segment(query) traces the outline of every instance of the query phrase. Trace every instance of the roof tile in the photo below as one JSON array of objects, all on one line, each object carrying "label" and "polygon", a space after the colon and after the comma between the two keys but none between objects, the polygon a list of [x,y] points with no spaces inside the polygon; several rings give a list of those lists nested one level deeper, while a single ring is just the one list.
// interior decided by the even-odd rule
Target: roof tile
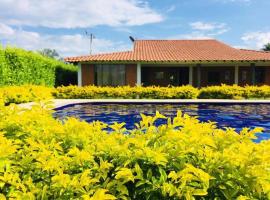
[{"label": "roof tile", "polygon": [[270,61],[270,53],[265,52],[261,51],[238,49],[232,47],[219,41],[215,40],[136,40],[134,43],[134,50],[132,51],[118,52],[101,54],[84,56],[72,57],[65,58],[65,61],[70,62],[105,62],[120,61],[143,62],[179,62],[202,61]]}]

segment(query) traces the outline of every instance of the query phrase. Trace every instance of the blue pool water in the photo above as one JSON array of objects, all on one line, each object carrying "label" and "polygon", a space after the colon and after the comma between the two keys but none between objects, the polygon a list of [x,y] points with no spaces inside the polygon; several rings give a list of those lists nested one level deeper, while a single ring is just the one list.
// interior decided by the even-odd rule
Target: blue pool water
[{"label": "blue pool water", "polygon": [[[95,103],[91,104],[75,104],[56,109],[54,115],[56,118],[63,119],[68,116],[71,116],[79,118],[88,122],[96,121],[98,120],[110,124],[114,122],[126,122],[126,129],[133,129],[137,123],[141,120],[140,113],[143,113],[147,115],[154,115],[157,110],[164,115],[168,117],[175,117],[177,110],[181,110],[184,113],[186,113],[191,116],[197,116],[200,121],[209,121],[217,122],[217,126],[221,128],[226,127],[230,127],[234,128],[238,131],[245,127],[253,128],[258,127],[262,127],[265,129],[263,134],[259,134],[258,142],[266,139],[270,139],[270,104],[217,104],[209,103],[205,104],[185,103],[161,104],[153,103],[137,104],[129,103],[125,104],[123,103],[119,104],[113,103]],[[163,120],[159,120],[157,125],[167,122]]]}]

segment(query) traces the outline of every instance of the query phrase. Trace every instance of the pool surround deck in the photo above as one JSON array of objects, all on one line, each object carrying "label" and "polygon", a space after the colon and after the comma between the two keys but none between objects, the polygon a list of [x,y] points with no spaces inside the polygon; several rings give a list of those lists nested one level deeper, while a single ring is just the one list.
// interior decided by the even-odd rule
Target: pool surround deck
[{"label": "pool surround deck", "polygon": [[[194,103],[201,103],[222,104],[270,104],[270,100],[239,100],[219,99],[52,99],[51,101],[52,105],[52,109],[55,109],[68,106],[69,105],[77,104],[94,103],[128,103],[179,103],[189,104]],[[38,103],[32,102],[28,103],[20,104],[19,106],[23,108],[29,109],[34,105]]]}]

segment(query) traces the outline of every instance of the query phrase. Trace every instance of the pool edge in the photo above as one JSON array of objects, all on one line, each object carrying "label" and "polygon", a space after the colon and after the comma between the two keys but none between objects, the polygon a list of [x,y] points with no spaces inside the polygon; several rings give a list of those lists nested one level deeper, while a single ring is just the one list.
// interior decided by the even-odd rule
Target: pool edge
[{"label": "pool edge", "polygon": [[[209,103],[216,104],[214,103],[221,104],[270,104],[270,100],[239,100],[219,99],[53,99],[51,100],[53,108],[51,109],[57,109],[71,105],[77,104],[94,103]],[[31,102],[29,103],[19,104],[20,107],[30,109],[33,105],[37,104],[35,102]]]}]

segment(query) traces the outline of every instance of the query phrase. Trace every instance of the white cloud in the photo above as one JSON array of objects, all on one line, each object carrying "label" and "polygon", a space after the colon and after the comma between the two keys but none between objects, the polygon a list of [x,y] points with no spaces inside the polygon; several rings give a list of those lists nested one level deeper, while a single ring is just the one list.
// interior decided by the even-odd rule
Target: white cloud
[{"label": "white cloud", "polygon": [[174,5],[170,5],[172,6],[168,7],[166,11],[167,13],[172,12],[176,9],[176,6]]},{"label": "white cloud", "polygon": [[[59,54],[64,57],[68,56],[85,55],[89,54],[89,40],[85,37],[79,34],[71,35],[55,35],[41,34],[36,32],[21,30],[23,29],[15,29],[11,27],[4,24],[0,24],[0,27],[5,27],[6,32],[2,31],[0,33],[0,42],[4,43],[5,45],[9,44],[10,45],[19,47],[30,50],[40,50],[46,48],[56,49]],[[93,53],[97,53],[106,52],[126,50],[130,48],[129,45],[122,42],[113,42],[109,40],[99,38],[93,39]]]},{"label": "white cloud", "polygon": [[239,2],[242,3],[240,2],[244,3],[242,2],[246,3],[249,3],[253,0],[214,0],[218,2],[229,3],[233,3],[236,2],[234,3]]},{"label": "white cloud", "polygon": [[0,23],[0,35],[9,35],[14,33],[13,29],[10,27],[2,23]]},{"label": "white cloud", "polygon": [[65,28],[88,27],[99,25],[120,26],[129,26],[140,25],[159,22],[163,20],[163,16],[152,9],[149,6],[144,0],[81,0],[79,1],[73,0],[1,0],[0,13],[0,19],[6,22],[6,24],[13,25],[42,26],[52,28]]},{"label": "white cloud", "polygon": [[191,32],[193,33],[185,34],[181,34],[168,37],[168,39],[194,39],[198,40],[203,39],[213,39],[213,37],[209,35],[203,33],[197,32]]},{"label": "white cloud", "polygon": [[199,21],[190,23],[188,24],[191,26],[192,30],[190,33],[186,34],[183,34],[175,35],[168,38],[175,39],[212,39],[219,35],[221,35],[230,30],[230,28],[224,23],[207,23]]},{"label": "white cloud", "polygon": [[199,21],[195,22],[190,23],[190,25],[193,30],[206,31],[215,31],[213,30],[223,31],[227,30],[226,24],[224,23],[207,23]]},{"label": "white cloud", "polygon": [[244,34],[241,38],[245,44],[251,48],[259,49],[263,48],[264,45],[268,43],[270,43],[270,32],[263,32],[259,31],[257,32],[252,32]]}]

